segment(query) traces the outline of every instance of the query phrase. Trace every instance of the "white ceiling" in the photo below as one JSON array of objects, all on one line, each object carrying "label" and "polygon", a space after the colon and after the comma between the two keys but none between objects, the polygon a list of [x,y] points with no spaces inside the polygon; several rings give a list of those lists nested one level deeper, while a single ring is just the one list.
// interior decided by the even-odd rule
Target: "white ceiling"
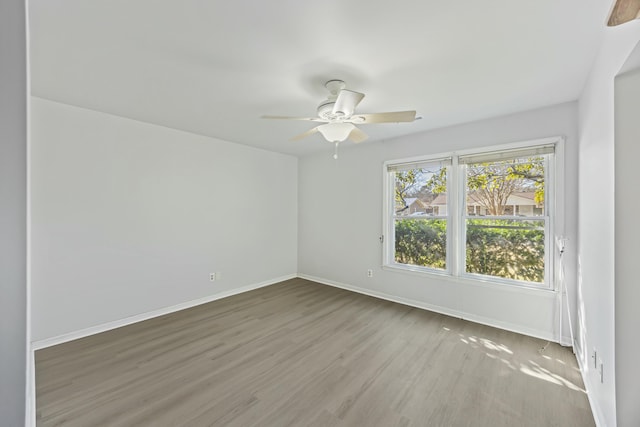
[{"label": "white ceiling", "polygon": [[287,139],[314,126],[308,122],[262,120],[261,114],[314,116],[317,104],[326,97],[324,81],[337,78],[345,80],[348,88],[367,94],[357,109],[359,113],[415,109],[423,119],[413,123],[362,125],[373,141],[574,100],[579,96],[600,42],[610,4],[608,0],[468,0],[464,1],[428,0],[326,0],[320,3],[301,0],[242,1],[198,0],[29,0],[32,92],[36,96],[181,130],[294,155],[302,155],[332,148],[319,134],[295,143]]}]

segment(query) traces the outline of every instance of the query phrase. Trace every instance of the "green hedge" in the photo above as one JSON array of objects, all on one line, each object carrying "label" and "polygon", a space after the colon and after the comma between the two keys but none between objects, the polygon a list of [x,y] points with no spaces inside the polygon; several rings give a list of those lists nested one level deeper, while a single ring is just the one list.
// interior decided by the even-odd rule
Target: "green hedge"
[{"label": "green hedge", "polygon": [[405,219],[396,221],[395,230],[395,259],[398,263],[442,269],[446,268],[446,221],[437,219]]},{"label": "green hedge", "polygon": [[[524,281],[542,283],[544,279],[544,230],[542,221],[496,220],[488,219],[475,219],[467,221],[466,272]],[[396,221],[395,261],[399,263],[441,269],[446,268],[446,221],[437,219],[404,219]]]}]

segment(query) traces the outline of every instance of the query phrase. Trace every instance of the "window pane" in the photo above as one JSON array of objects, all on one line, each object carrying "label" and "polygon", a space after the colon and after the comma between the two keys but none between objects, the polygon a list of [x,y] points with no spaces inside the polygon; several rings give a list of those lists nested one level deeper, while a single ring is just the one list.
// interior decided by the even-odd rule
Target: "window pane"
[{"label": "window pane", "polygon": [[446,235],[447,221],[443,219],[413,218],[395,220],[395,262],[405,264],[440,269],[446,269]]},{"label": "window pane", "polygon": [[428,163],[422,163],[413,168],[405,168],[394,172],[394,225],[395,229],[394,258],[396,263],[439,269],[446,269],[446,255],[447,219],[435,217],[447,216],[447,201],[446,194],[448,162]]},{"label": "window pane", "polygon": [[481,163],[471,163],[466,166],[466,194],[467,214],[475,216],[545,216],[544,207],[545,181],[545,157],[539,156],[537,157],[525,157]]},{"label": "window pane", "polygon": [[394,216],[419,216],[423,215],[438,216],[447,216],[447,210],[446,191],[447,179],[446,172],[448,167],[439,163],[428,167],[422,167],[397,171],[394,174]]},{"label": "window pane", "polygon": [[467,219],[466,224],[466,272],[524,281],[540,283],[544,283],[544,253],[545,249],[544,220],[508,220],[486,219]]}]

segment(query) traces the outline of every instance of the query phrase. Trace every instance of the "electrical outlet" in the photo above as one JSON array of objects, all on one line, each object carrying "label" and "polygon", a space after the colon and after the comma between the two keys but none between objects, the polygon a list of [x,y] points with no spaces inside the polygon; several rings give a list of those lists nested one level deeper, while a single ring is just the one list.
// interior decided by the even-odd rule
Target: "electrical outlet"
[{"label": "electrical outlet", "polygon": [[367,272],[367,277],[371,278],[372,276],[373,278],[373,271],[372,269],[368,269]]},{"label": "electrical outlet", "polygon": [[216,280],[216,273],[210,273],[209,278],[210,281],[212,282]]}]

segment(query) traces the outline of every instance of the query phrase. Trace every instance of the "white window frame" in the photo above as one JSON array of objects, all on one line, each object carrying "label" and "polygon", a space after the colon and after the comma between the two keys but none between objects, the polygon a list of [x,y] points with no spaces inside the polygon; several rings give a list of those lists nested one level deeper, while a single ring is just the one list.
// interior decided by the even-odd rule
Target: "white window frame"
[{"label": "white window frame", "polygon": [[[383,163],[383,193],[385,202],[383,204],[383,269],[440,278],[461,282],[479,283],[502,286],[507,285],[511,288],[529,288],[535,290],[556,291],[557,262],[560,255],[554,242],[563,238],[564,228],[564,212],[562,203],[557,203],[557,200],[564,200],[564,177],[559,171],[563,171],[564,159],[564,137],[553,137],[541,139],[431,155],[392,160]],[[554,145],[554,152],[545,165],[545,251],[545,265],[544,282],[540,284],[466,272],[465,264],[466,260],[466,180],[465,169],[459,164],[459,158],[463,157],[495,152],[505,152],[545,146]],[[447,237],[446,270],[396,263],[394,258],[395,252],[395,199],[394,174],[388,170],[398,165],[436,161],[445,159],[451,159],[447,177]],[[513,217],[519,220],[525,220],[529,217]],[[531,217],[532,220],[541,220],[541,217]]]},{"label": "white window frame", "polygon": [[[447,215],[430,216],[428,219],[447,219],[446,267],[446,269],[438,269],[434,268],[395,263],[393,255],[394,249],[393,244],[395,241],[395,188],[391,183],[391,176],[392,172],[388,172],[390,167],[401,166],[406,163],[419,167],[418,163],[431,163],[442,162],[447,163],[451,161],[451,155],[437,156],[421,157],[390,162],[385,162],[385,174],[387,174],[385,181],[385,185],[392,188],[385,191],[387,203],[385,205],[385,212],[389,219],[384,235],[389,236],[386,246],[392,251],[390,260],[394,267],[412,271],[443,275],[451,275],[452,272],[450,263],[451,259],[450,252],[452,248],[449,233],[449,225],[451,222],[452,214],[447,203]],[[451,165],[447,172],[447,181],[451,174]],[[407,220],[418,219],[416,218],[406,217]]]}]

